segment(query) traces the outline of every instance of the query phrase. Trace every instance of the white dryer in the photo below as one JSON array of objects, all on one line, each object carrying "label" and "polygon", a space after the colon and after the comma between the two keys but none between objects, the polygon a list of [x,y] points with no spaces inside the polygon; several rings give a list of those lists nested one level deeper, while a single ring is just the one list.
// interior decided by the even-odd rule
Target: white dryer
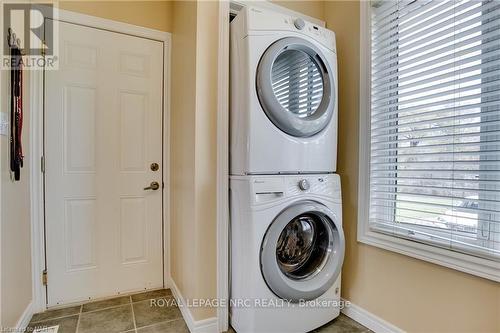
[{"label": "white dryer", "polygon": [[332,173],[336,171],[337,142],[337,62],[335,36],[332,31],[292,16],[256,7],[245,7],[231,23],[231,95],[230,174],[236,175],[295,173]]},{"label": "white dryer", "polygon": [[345,242],[342,224],[340,179],[337,174],[318,175],[233,176],[230,181],[231,201],[231,326],[239,333],[252,333],[259,332],[274,333],[307,332],[325,324],[339,315],[340,288],[340,277],[344,256]]}]

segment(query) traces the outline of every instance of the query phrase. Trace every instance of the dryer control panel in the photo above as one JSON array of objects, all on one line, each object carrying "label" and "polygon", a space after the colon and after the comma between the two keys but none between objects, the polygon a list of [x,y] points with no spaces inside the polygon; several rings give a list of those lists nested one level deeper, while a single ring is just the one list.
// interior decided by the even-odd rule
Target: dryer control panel
[{"label": "dryer control panel", "polygon": [[248,7],[243,9],[239,15],[245,15],[248,34],[252,34],[252,31],[258,32],[261,31],[285,31],[296,32],[313,38],[331,50],[336,52],[335,34],[334,32],[316,24],[306,21],[302,18],[292,16],[262,8],[256,7]]}]

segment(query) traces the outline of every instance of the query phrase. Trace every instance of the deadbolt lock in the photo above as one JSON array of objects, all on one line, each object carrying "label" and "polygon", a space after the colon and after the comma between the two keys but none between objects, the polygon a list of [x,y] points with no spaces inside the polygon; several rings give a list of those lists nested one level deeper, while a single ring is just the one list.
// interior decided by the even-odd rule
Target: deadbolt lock
[{"label": "deadbolt lock", "polygon": [[152,171],[158,171],[159,169],[159,164],[157,163],[152,163],[150,167]]}]

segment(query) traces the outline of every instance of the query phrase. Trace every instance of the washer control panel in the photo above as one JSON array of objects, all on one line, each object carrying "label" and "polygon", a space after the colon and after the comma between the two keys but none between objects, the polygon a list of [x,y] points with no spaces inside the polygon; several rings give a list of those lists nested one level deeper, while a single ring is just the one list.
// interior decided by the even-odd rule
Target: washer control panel
[{"label": "washer control panel", "polygon": [[305,25],[305,21],[301,18],[296,18],[294,21],[294,26],[299,30],[300,30],[304,29]]},{"label": "washer control panel", "polygon": [[[250,195],[254,197],[254,203],[260,203],[271,202],[276,200],[280,200],[289,197],[296,197],[311,196],[311,198],[318,196],[326,196],[331,200],[337,202],[341,202],[341,194],[340,177],[335,174],[330,174],[326,175],[285,175],[263,176],[251,176],[250,185]],[[246,178],[241,176],[236,177],[242,180]]]}]

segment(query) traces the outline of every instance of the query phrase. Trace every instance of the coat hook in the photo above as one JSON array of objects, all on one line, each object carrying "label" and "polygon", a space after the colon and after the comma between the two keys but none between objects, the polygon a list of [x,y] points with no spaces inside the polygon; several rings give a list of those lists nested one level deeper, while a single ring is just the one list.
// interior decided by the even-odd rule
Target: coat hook
[{"label": "coat hook", "polygon": [[12,45],[12,32],[11,28],[8,28],[7,40],[9,47]]},{"label": "coat hook", "polygon": [[20,38],[17,38],[17,36],[10,27],[8,30],[7,41],[10,48],[17,48],[22,52],[21,46],[21,42]]}]

